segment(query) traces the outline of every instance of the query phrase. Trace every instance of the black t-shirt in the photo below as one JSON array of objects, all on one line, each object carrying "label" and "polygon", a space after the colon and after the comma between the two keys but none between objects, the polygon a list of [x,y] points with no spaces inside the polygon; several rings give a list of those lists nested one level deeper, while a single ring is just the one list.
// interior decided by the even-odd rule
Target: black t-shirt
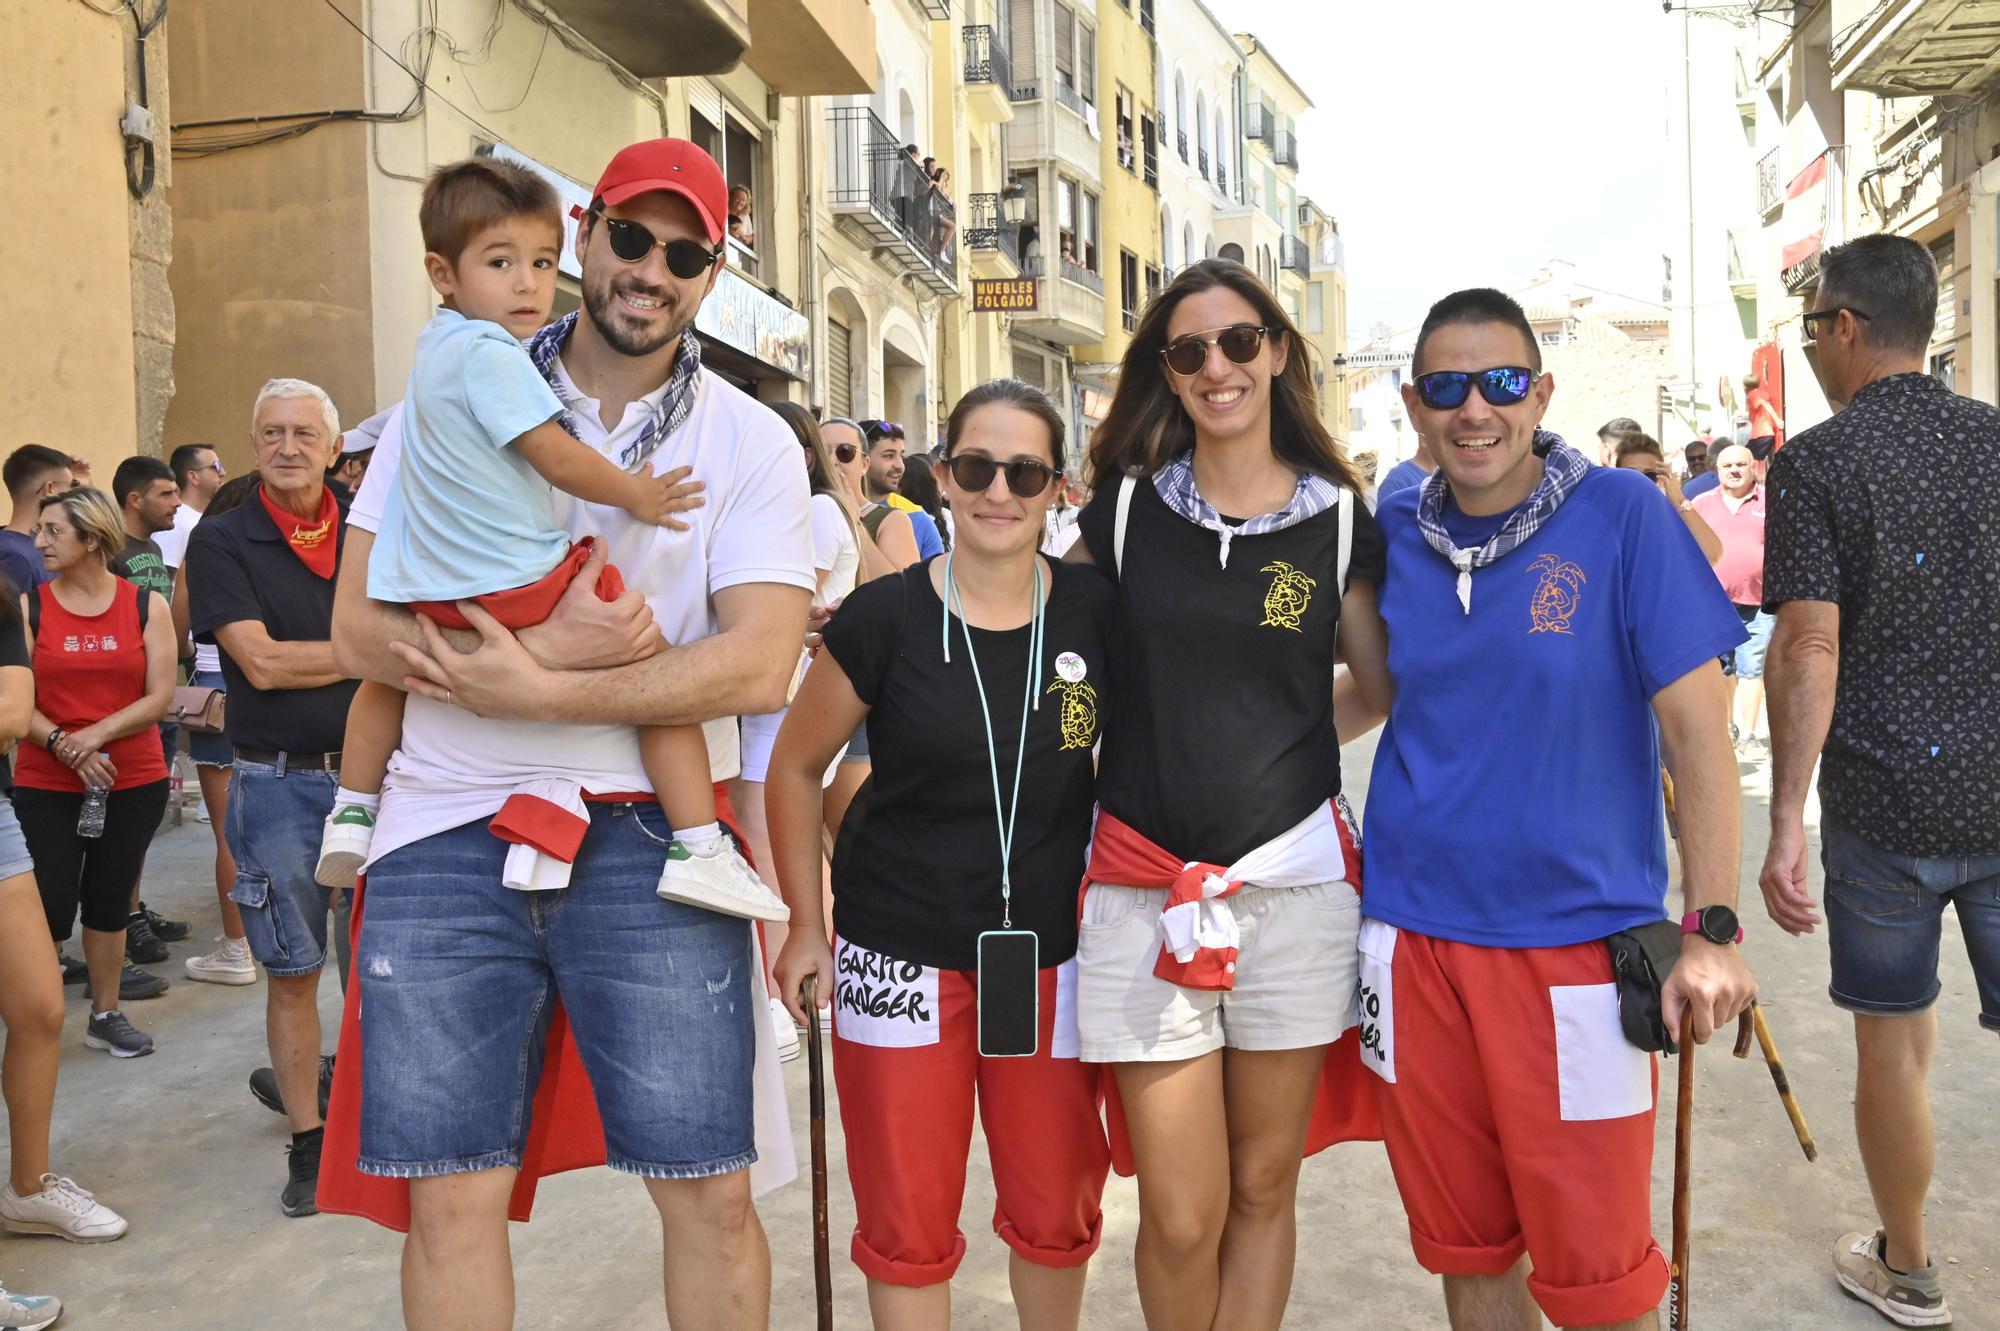
[{"label": "black t-shirt", "polygon": [[[941,655],[943,608],[925,561],[854,590],[825,630],[825,645],[870,710],[867,721],[873,772],[846,817],[833,858],[834,921],[841,938],[902,960],[956,971],[975,969],[977,934],[1001,927],[1000,840],[984,724],[962,623],[953,620],[950,664]],[[1093,750],[1105,694],[1105,648],[1114,590],[1096,570],[1044,562],[1051,574],[1036,688],[1041,706],[1030,714],[1011,865],[1013,924],[1039,934],[1039,961],[1046,968],[1071,958],[1077,939],[1077,892],[1085,863],[1093,806]],[[1031,628],[971,631],[990,712],[1003,803],[1011,808]]]},{"label": "black t-shirt", "polygon": [[[1176,856],[1225,866],[1295,825],[1341,789],[1340,754],[1331,712],[1337,613],[1338,509],[1332,508],[1282,531],[1233,536],[1226,569],[1218,562],[1219,536],[1173,513],[1149,478],[1133,486],[1112,648],[1113,685],[1099,776],[1101,806]],[[1100,570],[1118,578],[1113,552],[1117,485],[1104,486],[1080,515],[1081,535]],[[1385,569],[1383,540],[1373,515],[1356,502],[1349,579],[1379,585]]]},{"label": "black t-shirt", "polygon": [[[0,616],[0,668],[12,666],[31,668],[31,659],[17,609],[12,615]],[[0,789],[11,790],[13,785],[11,754],[0,754]],[[11,603],[18,606],[19,598],[15,595]],[[0,586],[0,590],[12,595],[11,590]]]},{"label": "black t-shirt", "polygon": [[[336,579],[320,579],[301,562],[256,496],[222,515],[205,516],[191,532],[185,562],[190,602],[190,628],[195,642],[219,645],[216,630],[231,623],[258,620],[274,641],[329,641]],[[228,699],[225,717],[226,736],[234,747],[306,753],[338,751],[342,746],[347,710],[357,684],[351,680],[313,688],[265,691],[254,688],[226,649],[218,651]],[[337,535],[336,568],[345,543],[347,527],[344,510]]]},{"label": "black t-shirt", "polygon": [[171,604],[174,590],[173,572],[164,563],[163,552],[151,538],[132,537],[128,534],[126,542],[120,553],[111,563],[111,571],[117,576],[135,584],[143,590],[157,592]]}]

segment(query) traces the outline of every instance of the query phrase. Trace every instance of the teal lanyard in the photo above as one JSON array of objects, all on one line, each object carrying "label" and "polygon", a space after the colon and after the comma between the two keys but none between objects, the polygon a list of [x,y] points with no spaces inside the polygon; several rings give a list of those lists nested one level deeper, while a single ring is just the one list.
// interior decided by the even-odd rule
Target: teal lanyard
[{"label": "teal lanyard", "polygon": [[956,613],[964,631],[966,650],[981,707],[1001,850],[1002,928],[1011,929],[1011,849],[1017,824],[1019,791],[1025,758],[1030,713],[1039,709],[1039,694],[1036,687],[1044,637],[1043,574],[1040,556],[1035,557],[1033,607],[1031,612],[1027,671],[1011,806],[1003,806],[992,718],[969,625],[965,618],[953,575],[953,554],[947,554],[944,576],[946,600],[941,639],[945,664],[950,662],[949,625]]}]

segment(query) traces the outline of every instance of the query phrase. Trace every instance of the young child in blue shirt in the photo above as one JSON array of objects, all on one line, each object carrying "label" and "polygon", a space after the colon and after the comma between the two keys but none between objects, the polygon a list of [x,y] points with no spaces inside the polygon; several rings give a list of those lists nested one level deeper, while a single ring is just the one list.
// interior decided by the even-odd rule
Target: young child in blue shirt
[{"label": "young child in blue shirt", "polygon": [[[564,430],[562,404],[520,343],[545,324],[552,305],[563,232],[559,199],[550,185],[529,170],[494,158],[478,157],[440,168],[426,184],[420,211],[426,269],[442,304],[420,338],[405,400],[402,459],[370,559],[368,592],[371,599],[409,604],[445,626],[465,626],[454,603],[475,600],[510,629],[544,621],[588,557],[590,538],[575,543],[554,520],[551,485],[587,502],[622,508],[640,521],[684,529],[670,514],[671,484],[648,469],[627,472]],[[783,921],[789,912],[723,835],[717,819],[706,745],[700,725],[641,727],[641,761],[675,833],[658,891],[664,897],[740,916]],[[328,886],[347,886],[366,857],[389,760],[400,740],[404,693],[385,685],[364,683],[349,708],[341,786],[326,824],[316,877]],[[607,601],[623,593],[622,578],[608,565],[595,590]]]}]

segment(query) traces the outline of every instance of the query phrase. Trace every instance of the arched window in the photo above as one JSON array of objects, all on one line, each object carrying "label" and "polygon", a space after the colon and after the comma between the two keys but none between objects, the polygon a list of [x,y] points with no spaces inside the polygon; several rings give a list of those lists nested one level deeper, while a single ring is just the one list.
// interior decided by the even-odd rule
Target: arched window
[{"label": "arched window", "polygon": [[1219,257],[1241,263],[1244,259],[1244,252],[1240,246],[1232,242],[1222,245]]},{"label": "arched window", "polygon": [[1195,243],[1191,222],[1185,222],[1183,229],[1183,266],[1196,262],[1199,256]]},{"label": "arched window", "polygon": [[1189,160],[1189,148],[1188,143],[1190,126],[1185,82],[1182,74],[1177,70],[1174,79],[1177,137],[1177,148],[1179,155],[1184,162]]},{"label": "arched window", "polygon": [[1204,177],[1210,175],[1206,160],[1208,139],[1207,112],[1207,105],[1205,93],[1197,89],[1195,111],[1195,126],[1194,139],[1202,164],[1200,170]]},{"label": "arched window", "polygon": [[1161,217],[1162,261],[1163,268],[1170,269],[1174,268],[1173,247],[1175,235],[1171,220],[1170,211],[1163,205]]},{"label": "arched window", "polygon": [[1228,128],[1228,114],[1220,98],[1216,105],[1214,146],[1215,162],[1217,170],[1216,178],[1219,182],[1226,181],[1227,176],[1225,164],[1233,158]]}]

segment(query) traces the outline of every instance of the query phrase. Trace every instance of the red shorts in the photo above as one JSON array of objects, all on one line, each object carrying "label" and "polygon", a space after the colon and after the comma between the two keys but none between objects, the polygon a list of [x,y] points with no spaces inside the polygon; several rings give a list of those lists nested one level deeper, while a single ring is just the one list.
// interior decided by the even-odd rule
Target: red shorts
[{"label": "red shorts", "polygon": [[[993,1229],[1016,1254],[1040,1267],[1075,1268],[1090,1260],[1102,1236],[1101,1199],[1111,1159],[1098,1103],[1098,1069],[1077,1060],[1072,976],[1058,980],[1071,964],[1040,971],[1040,1050],[1032,1057],[986,1059],[977,1053],[976,974],[918,966],[836,940],[832,1057],[856,1219],[851,1258],[868,1278],[899,1286],[927,1286],[951,1279],[967,1245],[959,1225],[976,1095],[997,1194]],[[1067,1036],[1057,1036],[1059,1005]]]},{"label": "red shorts", "polygon": [[1651,1231],[1651,1181],[1657,1077],[1653,1058],[1624,1040],[1607,949],[1600,941],[1540,949],[1491,948],[1432,938],[1364,920],[1360,939],[1362,1064],[1375,1071],[1387,1152],[1409,1219],[1414,1254],[1427,1270],[1445,1275],[1498,1275],[1527,1253],[1533,1265],[1528,1287],[1542,1310],[1558,1326],[1624,1322],[1657,1308],[1668,1283],[1668,1265]]},{"label": "red shorts", "polygon": [[[586,536],[573,543],[564,559],[540,580],[524,586],[467,598],[482,607],[504,627],[518,629],[543,624],[581,570],[589,556],[597,538]],[[409,608],[430,618],[441,628],[466,629],[473,627],[459,610],[456,602],[426,602],[412,603]],[[595,590],[599,599],[608,602],[623,594],[624,584],[617,569],[607,564],[599,575]]]}]

